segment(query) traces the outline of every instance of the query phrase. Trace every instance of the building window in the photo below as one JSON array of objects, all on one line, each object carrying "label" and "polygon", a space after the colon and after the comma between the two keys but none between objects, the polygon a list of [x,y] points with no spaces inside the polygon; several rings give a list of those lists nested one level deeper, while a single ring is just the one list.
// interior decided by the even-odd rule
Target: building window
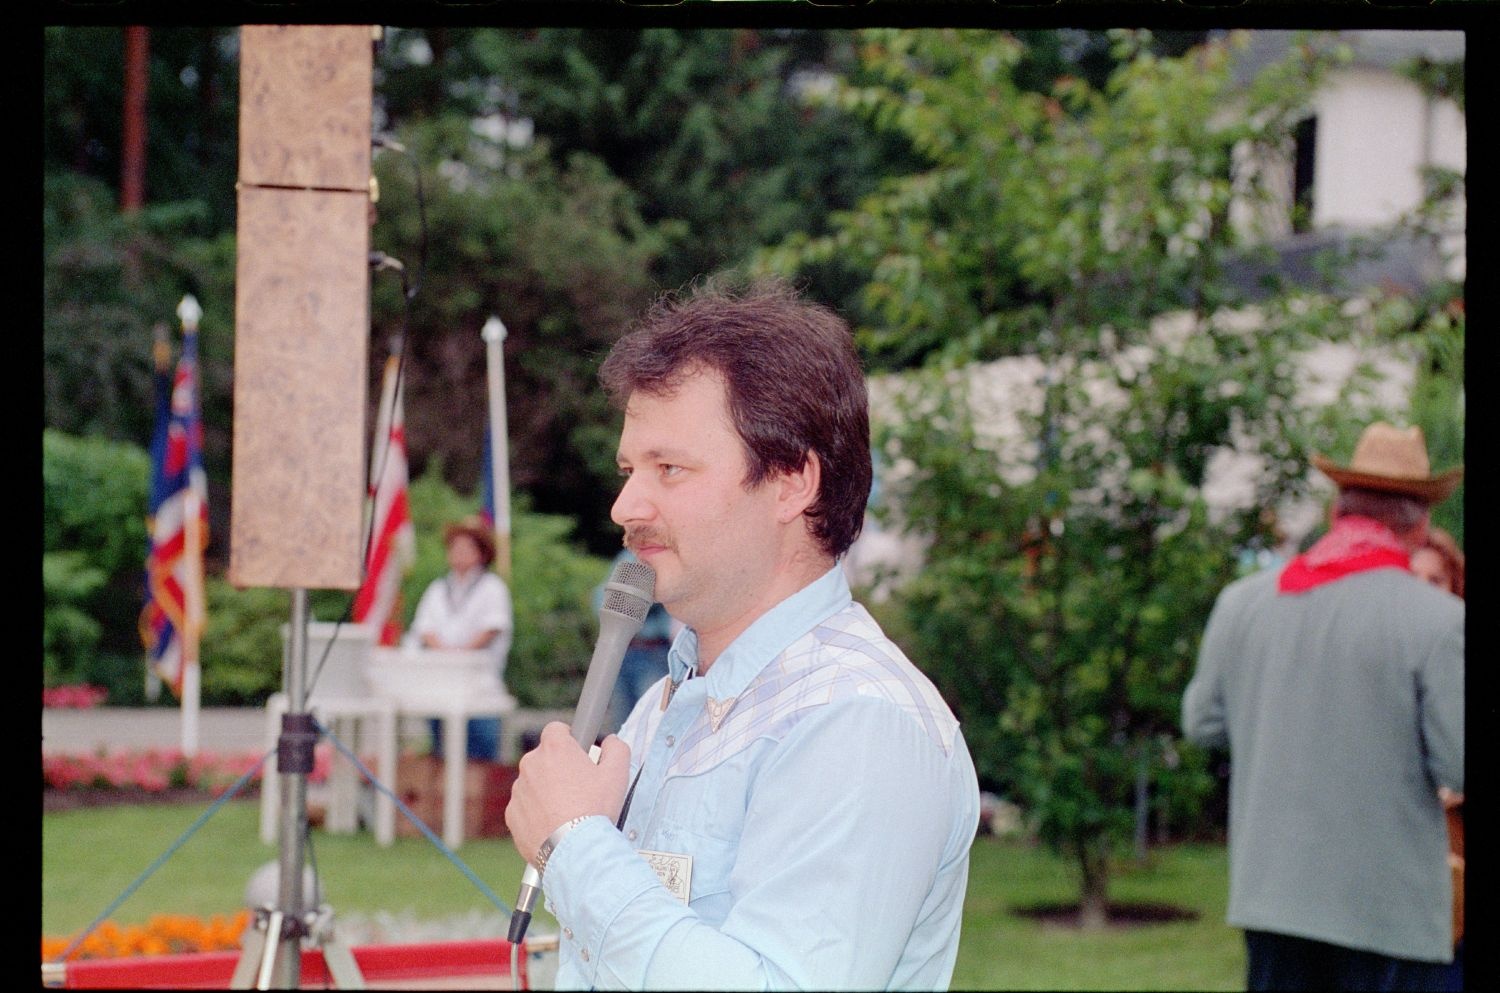
[{"label": "building window", "polygon": [[1317,117],[1308,117],[1297,124],[1294,131],[1294,157],[1292,203],[1292,230],[1296,233],[1311,231],[1314,211],[1314,188]]}]

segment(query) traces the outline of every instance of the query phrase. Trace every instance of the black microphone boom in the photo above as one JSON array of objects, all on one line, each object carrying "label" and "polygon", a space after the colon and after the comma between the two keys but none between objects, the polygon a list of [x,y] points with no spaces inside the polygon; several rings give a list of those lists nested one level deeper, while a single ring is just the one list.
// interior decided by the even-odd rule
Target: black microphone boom
[{"label": "black microphone boom", "polygon": [[[622,561],[616,565],[605,585],[605,597],[599,612],[600,630],[571,726],[572,736],[585,751],[593,746],[600,730],[626,650],[641,627],[654,601],[655,573],[651,567],[638,561]],[[524,937],[540,887],[540,874],[529,864],[525,871],[509,930],[508,940],[515,945]]]}]

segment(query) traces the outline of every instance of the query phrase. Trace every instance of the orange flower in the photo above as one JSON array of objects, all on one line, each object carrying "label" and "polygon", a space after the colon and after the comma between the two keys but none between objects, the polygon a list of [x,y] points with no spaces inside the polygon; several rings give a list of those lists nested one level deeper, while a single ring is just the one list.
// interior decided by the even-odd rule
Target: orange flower
[{"label": "orange flower", "polygon": [[[242,909],[230,916],[216,915],[206,920],[188,915],[153,915],[145,925],[119,925],[111,921],[102,922],[79,946],[71,958],[106,958],[128,956],[176,954],[237,949],[240,945],[241,937],[250,920],[249,909]],[[74,939],[44,937],[42,941],[43,961],[50,961],[60,957]]]}]

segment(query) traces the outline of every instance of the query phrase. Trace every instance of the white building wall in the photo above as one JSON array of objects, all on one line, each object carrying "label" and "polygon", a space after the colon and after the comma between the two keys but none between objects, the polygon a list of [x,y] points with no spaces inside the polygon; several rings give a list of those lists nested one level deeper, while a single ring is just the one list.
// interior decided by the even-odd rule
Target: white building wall
[{"label": "white building wall", "polygon": [[1412,82],[1388,70],[1360,67],[1336,73],[1314,98],[1317,126],[1313,220],[1316,227],[1369,227],[1390,224],[1420,203],[1423,193],[1421,169],[1433,163],[1463,170],[1466,150],[1461,118],[1450,103],[1433,101]]}]

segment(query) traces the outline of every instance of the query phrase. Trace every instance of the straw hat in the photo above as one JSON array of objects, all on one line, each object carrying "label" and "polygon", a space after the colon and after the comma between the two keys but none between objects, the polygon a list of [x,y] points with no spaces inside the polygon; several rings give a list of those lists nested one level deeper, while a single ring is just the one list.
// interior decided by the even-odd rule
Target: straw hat
[{"label": "straw hat", "polygon": [[1322,455],[1314,453],[1311,457],[1313,464],[1341,488],[1354,487],[1407,495],[1417,498],[1430,505],[1439,503],[1450,495],[1457,486],[1463,474],[1462,466],[1432,475],[1423,432],[1415,426],[1402,429],[1385,422],[1374,422],[1363,431],[1348,465],[1341,465]]},{"label": "straw hat", "polygon": [[460,521],[447,524],[444,529],[444,544],[445,548],[457,535],[465,535],[471,538],[478,546],[483,562],[486,567],[492,564],[496,556],[495,536],[491,527],[482,517],[472,515]]}]

